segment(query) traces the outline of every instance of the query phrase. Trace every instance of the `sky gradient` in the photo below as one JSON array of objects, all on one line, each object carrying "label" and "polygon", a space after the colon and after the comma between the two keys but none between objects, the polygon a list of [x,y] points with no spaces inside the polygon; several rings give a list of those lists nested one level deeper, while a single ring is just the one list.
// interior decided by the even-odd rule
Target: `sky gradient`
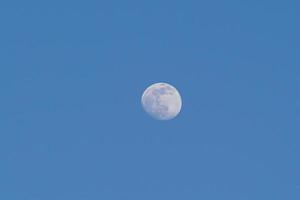
[{"label": "sky gradient", "polygon": [[[227,0],[199,1],[193,0],[111,1],[71,1],[3,0],[0,5],[0,199],[9,200],[201,200],[300,200],[300,83],[299,36],[300,2],[291,0],[283,1],[275,0],[245,1]],[[162,122],[154,120],[143,111],[140,99],[145,88],[154,82],[167,82],[173,85],[180,91],[183,102],[182,112],[174,120]]]}]

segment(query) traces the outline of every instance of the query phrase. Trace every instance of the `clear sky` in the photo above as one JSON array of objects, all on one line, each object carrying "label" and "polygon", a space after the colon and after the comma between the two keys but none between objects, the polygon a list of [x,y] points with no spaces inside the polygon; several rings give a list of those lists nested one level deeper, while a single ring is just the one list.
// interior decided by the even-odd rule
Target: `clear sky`
[{"label": "clear sky", "polygon": [[[27,0],[2,0],[0,4],[0,180],[0,200],[7,200],[300,200],[300,194],[300,49],[300,2],[295,0],[226,1],[218,0],[153,0],[149,1],[127,0],[93,0],[87,1],[55,0],[49,1]],[[140,100],[143,90],[149,85],[156,82],[169,82],[179,90],[183,99],[183,110],[175,120],[161,122],[154,120],[143,111]]]}]

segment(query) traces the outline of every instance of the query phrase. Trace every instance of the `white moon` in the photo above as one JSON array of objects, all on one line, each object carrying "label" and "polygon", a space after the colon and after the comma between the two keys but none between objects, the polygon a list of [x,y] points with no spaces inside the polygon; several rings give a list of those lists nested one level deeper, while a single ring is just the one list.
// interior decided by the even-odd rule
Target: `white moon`
[{"label": "white moon", "polygon": [[180,111],[182,106],[182,102],[181,97],[179,93],[176,88],[171,85],[167,83],[156,83],[151,85],[143,92],[142,99],[141,98],[142,105],[145,111],[154,118],[160,120],[169,120],[174,118],[178,115]]}]

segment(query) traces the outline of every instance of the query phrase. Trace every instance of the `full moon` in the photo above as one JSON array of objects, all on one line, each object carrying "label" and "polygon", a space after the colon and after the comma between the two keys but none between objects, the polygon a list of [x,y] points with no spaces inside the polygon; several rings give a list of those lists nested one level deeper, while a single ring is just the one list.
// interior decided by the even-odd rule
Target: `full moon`
[{"label": "full moon", "polygon": [[145,111],[151,116],[156,119],[161,120],[169,120],[175,118],[180,112],[182,106],[182,102],[181,97],[179,93],[176,88],[171,85],[167,83],[156,83],[151,85],[144,91],[144,92],[141,99],[142,105]]}]

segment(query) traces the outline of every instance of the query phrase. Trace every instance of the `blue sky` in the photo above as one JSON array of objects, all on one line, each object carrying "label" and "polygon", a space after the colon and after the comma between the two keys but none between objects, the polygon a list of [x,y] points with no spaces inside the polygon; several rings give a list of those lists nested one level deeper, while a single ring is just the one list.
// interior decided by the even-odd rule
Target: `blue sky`
[{"label": "blue sky", "polygon": [[[65,0],[43,1],[4,1],[0,3],[0,169],[0,199],[11,200],[164,200],[200,200],[267,200],[300,200],[300,194],[300,76],[299,45],[300,26],[299,1],[262,0],[258,1],[195,1],[160,0],[146,1],[69,1]],[[154,120],[143,111],[140,100],[143,90],[149,85],[156,82],[169,82],[181,92],[183,100],[183,110],[176,119],[164,122]]]}]

